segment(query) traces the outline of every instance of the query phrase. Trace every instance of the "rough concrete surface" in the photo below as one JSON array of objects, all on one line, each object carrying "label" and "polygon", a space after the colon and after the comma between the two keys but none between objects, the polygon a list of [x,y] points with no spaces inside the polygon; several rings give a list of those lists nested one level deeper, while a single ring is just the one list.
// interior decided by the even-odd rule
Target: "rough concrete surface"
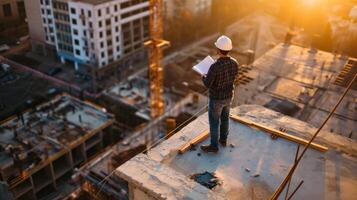
[{"label": "rough concrete surface", "polygon": [[[207,115],[204,114],[172,137],[148,152],[147,156],[141,154],[117,169],[119,176],[154,193],[162,193],[161,187],[167,187],[173,181],[186,181],[182,176],[188,177],[193,174],[207,171],[216,173],[222,184],[213,189],[213,193],[226,199],[267,199],[277,187],[287,173],[289,168],[293,163],[297,147],[296,143],[282,139],[272,140],[269,134],[231,120],[228,144],[233,144],[234,147],[221,147],[217,154],[206,154],[199,150],[188,151],[181,155],[176,153],[177,148],[208,128]],[[355,199],[357,192],[356,188],[357,184],[357,146],[355,141],[327,132],[322,132],[315,142],[328,146],[329,150],[325,153],[310,149],[306,153],[292,180],[290,192],[294,189],[300,181],[304,179],[304,183],[296,194],[295,199]],[[283,127],[291,134],[308,139],[317,129],[305,123],[256,105],[244,105],[232,110],[232,112],[242,117],[276,129]],[[187,192],[187,187],[179,187],[172,185],[170,195],[175,197],[167,199],[182,199],[181,196],[175,196],[178,192]],[[171,178],[160,179],[163,175]],[[149,167],[144,173],[141,169]],[[160,170],[165,170],[165,174],[161,174]],[[202,143],[209,143],[208,138]],[[153,183],[152,179],[159,180]],[[196,155],[201,152],[201,156]],[[132,173],[136,170],[140,172]],[[196,191],[192,190],[188,194]]]}]

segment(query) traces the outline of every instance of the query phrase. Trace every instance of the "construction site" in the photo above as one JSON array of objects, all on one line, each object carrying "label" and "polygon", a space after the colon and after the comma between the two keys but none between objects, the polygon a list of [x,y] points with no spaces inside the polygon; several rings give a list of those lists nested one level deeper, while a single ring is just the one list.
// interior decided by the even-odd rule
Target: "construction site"
[{"label": "construction site", "polygon": [[[334,199],[353,200],[357,195],[357,64],[355,49],[357,38],[357,5],[353,2],[312,0],[266,1],[253,1],[249,3],[239,0],[192,0],[187,1],[163,0],[47,0],[37,2],[32,0],[25,3],[30,40],[0,55],[0,200],[50,200],[54,199],[75,200],[91,199],[95,200],[190,199],[262,199]],[[229,133],[226,146],[220,143],[217,153],[207,153],[201,146],[212,144],[209,103],[213,102],[212,91],[204,82],[205,77],[192,69],[209,55],[216,63],[223,57],[217,43],[222,35],[231,39],[233,46],[227,54],[238,62],[238,71],[233,83],[233,95],[230,102]],[[316,25],[320,21],[322,25],[319,31]],[[307,16],[299,17],[299,11]]]},{"label": "construction site", "polygon": [[105,112],[101,108],[91,104],[83,102],[67,95],[60,95],[48,102],[37,106],[32,110],[15,116],[4,122],[1,126],[1,180],[5,182],[3,187],[7,185],[8,191],[11,192],[14,199],[40,199],[54,191],[65,194],[65,184],[66,180],[70,179],[74,169],[92,158],[107,146],[116,141],[115,135],[112,134],[111,127],[114,121],[113,116]]}]

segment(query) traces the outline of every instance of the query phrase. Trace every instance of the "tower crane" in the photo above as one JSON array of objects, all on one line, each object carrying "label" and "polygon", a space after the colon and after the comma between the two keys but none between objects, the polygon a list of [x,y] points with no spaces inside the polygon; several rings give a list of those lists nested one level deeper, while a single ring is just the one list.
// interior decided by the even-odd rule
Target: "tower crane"
[{"label": "tower crane", "polygon": [[150,103],[151,117],[156,118],[160,116],[164,113],[164,109],[165,103],[163,95],[163,89],[164,91],[163,82],[163,48],[169,46],[170,42],[163,39],[163,4],[162,6],[163,0],[150,0],[150,20],[149,24],[150,34],[150,40],[146,41],[144,45],[149,48],[149,74],[150,96]]}]

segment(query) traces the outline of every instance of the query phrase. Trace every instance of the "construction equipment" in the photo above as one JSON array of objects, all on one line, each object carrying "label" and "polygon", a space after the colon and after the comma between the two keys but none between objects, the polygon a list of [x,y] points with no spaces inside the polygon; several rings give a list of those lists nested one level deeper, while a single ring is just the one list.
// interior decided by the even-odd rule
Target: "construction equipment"
[{"label": "construction equipment", "polygon": [[150,92],[150,101],[151,117],[156,118],[160,116],[164,113],[164,106],[163,89],[164,91],[163,82],[163,66],[162,62],[163,54],[163,48],[169,46],[170,44],[169,42],[162,39],[163,36],[162,3],[163,0],[150,0],[150,40],[143,44],[149,48],[149,70]]}]

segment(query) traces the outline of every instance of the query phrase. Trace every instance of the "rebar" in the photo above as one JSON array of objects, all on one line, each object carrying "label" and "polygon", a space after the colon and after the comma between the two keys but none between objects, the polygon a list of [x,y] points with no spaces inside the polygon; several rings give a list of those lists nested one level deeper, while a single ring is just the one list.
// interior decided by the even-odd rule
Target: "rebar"
[{"label": "rebar", "polygon": [[305,153],[313,141],[334,113],[337,108],[340,104],[346,95],[347,93],[351,88],[354,82],[357,78],[357,74],[356,74],[347,87],[334,107],[330,112],[322,124],[317,130],[313,136],[310,140],[308,144],[306,144],[301,154],[296,161],[289,171],[287,175],[278,187],[270,198],[270,200],[274,200],[278,199],[278,198],[288,182],[293,174],[296,168],[302,159]]}]

